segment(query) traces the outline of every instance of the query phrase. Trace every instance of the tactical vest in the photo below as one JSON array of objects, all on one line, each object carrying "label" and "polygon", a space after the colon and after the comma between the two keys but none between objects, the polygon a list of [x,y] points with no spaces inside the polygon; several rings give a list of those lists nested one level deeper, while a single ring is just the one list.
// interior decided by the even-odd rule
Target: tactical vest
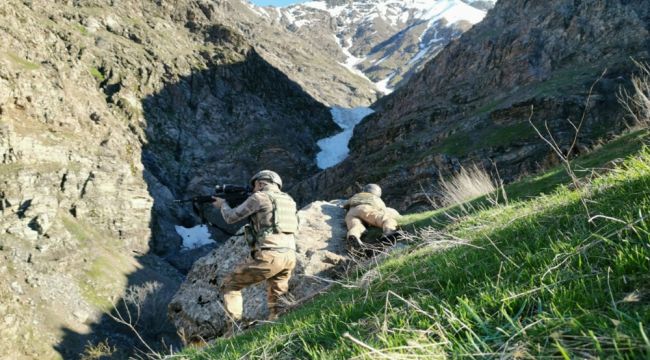
[{"label": "tactical vest", "polygon": [[294,234],[298,232],[298,226],[297,207],[295,202],[288,194],[281,192],[275,192],[267,191],[265,192],[269,197],[273,205],[273,223],[274,233]]},{"label": "tactical vest", "polygon": [[298,221],[296,204],[292,198],[287,194],[282,192],[263,190],[262,192],[268,196],[272,204],[272,212],[270,222],[265,224],[260,223],[256,224],[257,231],[256,238],[257,242],[256,246],[259,248],[269,247],[270,248],[278,248],[276,247],[295,249],[295,242],[293,234],[297,233],[299,225]]},{"label": "tactical vest", "polygon": [[361,192],[354,195],[349,201],[350,208],[361,205],[369,205],[375,207],[379,209],[384,209],[385,205],[383,201],[377,196],[373,194],[365,192]]}]

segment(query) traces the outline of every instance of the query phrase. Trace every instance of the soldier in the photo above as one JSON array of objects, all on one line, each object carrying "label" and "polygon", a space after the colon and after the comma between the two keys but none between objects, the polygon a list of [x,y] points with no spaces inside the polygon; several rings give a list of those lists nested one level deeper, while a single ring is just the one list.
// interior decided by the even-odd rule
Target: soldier
[{"label": "soldier", "polygon": [[246,287],[267,280],[267,298],[269,310],[269,321],[277,318],[279,298],[288,291],[288,283],[296,263],[295,244],[295,234],[298,230],[298,222],[296,204],[288,194],[281,192],[282,180],[278,174],[269,170],[263,170],[253,176],[250,181],[254,193],[244,203],[233,209],[222,198],[215,198],[214,206],[221,209],[223,217],[227,223],[234,223],[249,218],[250,224],[247,239],[252,247],[251,257],[237,266],[233,272],[224,278],[221,288],[225,309],[230,317],[228,333],[233,331],[233,322],[241,321],[243,310],[243,301],[241,290]]},{"label": "soldier", "polygon": [[356,194],[344,203],[344,208],[348,209],[345,219],[348,230],[347,236],[348,246],[352,248],[359,248],[364,246],[360,239],[362,234],[366,229],[363,223],[377,227],[382,228],[385,240],[394,240],[396,232],[397,224],[396,218],[400,216],[396,210],[387,207],[381,199],[382,190],[377,184],[368,184],[363,187],[362,192]]}]

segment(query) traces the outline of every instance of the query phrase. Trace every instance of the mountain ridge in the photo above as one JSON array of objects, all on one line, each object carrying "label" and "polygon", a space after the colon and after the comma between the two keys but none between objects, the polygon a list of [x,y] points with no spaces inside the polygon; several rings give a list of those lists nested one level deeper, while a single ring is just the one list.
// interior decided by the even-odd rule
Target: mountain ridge
[{"label": "mountain ridge", "polygon": [[345,66],[352,72],[367,77],[382,93],[389,93],[415,73],[429,60],[433,58],[447,43],[461,34],[483,18],[486,9],[491,8],[496,1],[481,1],[441,0],[437,1],[413,0],[404,1],[390,0],[356,1],[324,1],[320,0],[302,3],[282,8],[260,8],[267,16],[306,38],[317,39],[317,46],[323,46],[337,56],[337,61]]},{"label": "mountain ridge", "polygon": [[[295,195],[305,201],[311,200],[310,193],[322,193],[333,197],[355,192],[354,186],[338,181],[343,174],[360,182],[377,182],[384,186],[390,205],[403,210],[429,206],[429,200],[438,179],[457,172],[463,165],[475,163],[491,170],[495,161],[504,179],[511,181],[520,174],[534,172],[558,160],[527,122],[534,107],[532,120],[543,128],[545,119],[563,149],[573,140],[573,130],[567,118],[577,123],[586,112],[585,125],[578,139],[581,148],[585,149],[625,128],[625,112],[618,104],[616,94],[621,86],[629,86],[629,80],[636,68],[628,56],[643,60],[648,58],[648,9],[644,8],[641,1],[617,2],[596,1],[597,8],[557,1],[561,12],[549,13],[544,5],[514,0],[498,2],[485,19],[448,46],[407,84],[374,104],[377,112],[365,118],[355,129],[350,145],[350,157],[335,167],[325,170],[296,187]],[[588,91],[596,81],[592,94]],[[606,68],[607,73],[597,81]]]}]

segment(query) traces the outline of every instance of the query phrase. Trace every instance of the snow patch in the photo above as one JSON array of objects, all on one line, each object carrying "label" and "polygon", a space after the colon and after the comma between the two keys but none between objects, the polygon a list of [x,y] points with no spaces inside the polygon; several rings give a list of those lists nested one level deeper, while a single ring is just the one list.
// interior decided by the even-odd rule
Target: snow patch
[{"label": "snow patch", "polygon": [[286,11],[288,12],[283,12],[282,15],[286,21],[292,24],[295,23],[296,19],[294,16],[294,13],[291,11]]},{"label": "snow patch", "polygon": [[419,60],[430,51],[430,47],[426,47],[422,48],[422,46],[420,50],[409,62],[408,65],[411,65]]},{"label": "snow patch", "polygon": [[395,90],[392,88],[388,87],[388,84],[396,74],[393,71],[388,77],[383,80],[376,83],[375,84],[376,88],[380,91],[386,95],[387,95],[393,92]]},{"label": "snow patch", "polygon": [[303,6],[320,10],[324,11],[328,11],[328,7],[326,2],[322,1],[310,1],[302,4]]},{"label": "snow patch", "polygon": [[472,24],[476,24],[481,21],[485,17],[486,12],[464,3],[457,0],[440,0],[432,4],[430,2],[425,6],[418,8],[413,17],[424,20],[429,20],[429,27],[439,20],[445,19],[449,25],[451,25],[462,20],[470,22]]},{"label": "snow patch", "polygon": [[269,14],[261,7],[257,6],[252,3],[248,2],[245,2],[245,3],[249,8],[252,11],[259,16],[264,17],[269,17]]},{"label": "snow patch", "polygon": [[332,7],[330,9],[325,1],[309,1],[296,6],[302,6],[314,9],[328,12],[331,16],[336,17],[340,15],[344,11],[348,8],[346,5]]},{"label": "snow patch", "polygon": [[345,63],[340,64],[348,68],[352,72],[366,78],[365,74],[355,67],[362,62],[367,58],[359,58],[355,56],[349,51],[352,46],[352,42],[350,38],[350,45],[346,47],[343,47],[343,40],[336,37],[337,41],[344,54],[347,58]]},{"label": "snow patch", "polygon": [[349,152],[348,144],[352,136],[354,128],[364,117],[374,112],[371,108],[365,107],[347,108],[335,107],[330,110],[334,121],[344,130],[342,132],[333,136],[319,140],[317,143],[321,150],[316,157],[317,166],[321,169],[325,169],[336,165],[344,160],[348,156]]},{"label": "snow patch", "polygon": [[299,28],[301,27],[312,23],[312,21],[307,19],[303,19],[305,20],[299,20],[294,22],[294,25]]},{"label": "snow patch", "polygon": [[182,250],[189,250],[197,248],[208,244],[215,243],[210,234],[206,225],[200,225],[190,228],[186,228],[182,226],[175,226],[176,231],[178,235],[182,237]]},{"label": "snow patch", "polygon": [[344,47],[342,43],[344,41],[336,36],[334,36],[337,43],[346,57],[346,61],[339,64],[345,67],[351,72],[367,80],[368,82],[373,83],[367,76],[367,75],[355,66],[361,63],[367,59],[367,57],[359,58],[353,55],[349,50],[352,46],[352,43],[350,39],[350,46]]},{"label": "snow patch", "polygon": [[[314,0],[292,6],[294,8],[303,7],[327,12],[334,17],[338,17],[343,13],[354,14],[354,19],[348,19],[356,23],[380,17],[394,27],[408,22],[409,18],[424,20],[432,20],[437,21],[444,18],[451,24],[461,20],[465,20],[475,24],[481,21],[485,15],[485,11],[480,10],[460,0],[378,0],[370,2],[352,1],[343,5],[329,7],[326,1],[320,0]],[[471,3],[477,0],[467,0]],[[497,0],[491,0],[493,4]]]},{"label": "snow patch", "polygon": [[380,64],[386,60],[392,55],[390,54],[388,55],[387,55],[380,59],[375,62],[374,65],[376,65]]}]

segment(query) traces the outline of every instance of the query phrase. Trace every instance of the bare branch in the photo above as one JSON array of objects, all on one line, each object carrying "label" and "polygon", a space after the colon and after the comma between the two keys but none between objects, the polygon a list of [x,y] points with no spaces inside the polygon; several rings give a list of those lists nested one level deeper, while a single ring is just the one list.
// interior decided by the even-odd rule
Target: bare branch
[{"label": "bare branch", "polygon": [[575,129],[575,135],[572,143],[569,149],[567,154],[567,158],[570,156],[577,142],[578,136],[585,119],[588,110],[591,97],[593,93],[593,90],[597,83],[604,77],[607,72],[607,68],[605,68],[599,78],[591,85],[585,105],[581,119],[578,125]]},{"label": "bare branch", "polygon": [[[127,321],[119,310],[117,306],[113,305],[113,311],[118,315],[113,315],[110,311],[107,315],[113,320],[129,328],[135,335],[138,339],[148,350],[151,357],[157,359],[162,359],[162,356],[156,353],[142,337],[136,329],[131,321],[130,312],[128,316],[129,320]],[[128,310],[128,306],[124,306],[127,308]]]}]

